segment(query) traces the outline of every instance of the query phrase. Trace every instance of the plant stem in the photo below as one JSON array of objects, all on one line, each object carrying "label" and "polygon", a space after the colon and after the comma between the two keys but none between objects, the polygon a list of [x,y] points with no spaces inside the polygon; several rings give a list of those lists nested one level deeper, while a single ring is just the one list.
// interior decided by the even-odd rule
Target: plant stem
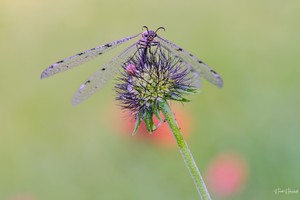
[{"label": "plant stem", "polygon": [[166,100],[159,103],[159,105],[161,110],[164,115],[165,118],[168,123],[171,130],[174,136],[178,146],[181,154],[190,173],[197,189],[199,195],[202,200],[211,200],[211,198],[204,182],[199,170],[189,149],[188,146],[184,140],[175,118]]}]

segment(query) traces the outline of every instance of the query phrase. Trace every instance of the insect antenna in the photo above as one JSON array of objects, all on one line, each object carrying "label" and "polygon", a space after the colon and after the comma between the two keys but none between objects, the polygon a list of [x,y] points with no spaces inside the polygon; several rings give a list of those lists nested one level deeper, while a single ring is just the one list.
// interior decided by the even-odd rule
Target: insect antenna
[{"label": "insect antenna", "polygon": [[156,29],[155,33],[157,33],[158,30],[163,29],[165,32],[165,28],[164,27],[160,27]]},{"label": "insect antenna", "polygon": [[149,33],[148,27],[146,26],[141,27],[144,28],[148,31],[146,32]]}]

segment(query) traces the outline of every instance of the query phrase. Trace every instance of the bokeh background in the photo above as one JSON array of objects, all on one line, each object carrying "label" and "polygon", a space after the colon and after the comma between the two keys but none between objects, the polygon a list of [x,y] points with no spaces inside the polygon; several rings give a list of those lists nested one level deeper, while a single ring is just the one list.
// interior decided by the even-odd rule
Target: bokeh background
[{"label": "bokeh background", "polygon": [[[204,81],[201,94],[190,97],[192,103],[182,104],[171,103],[187,138],[187,141],[203,175],[213,199],[300,199],[300,146],[300,78],[299,54],[300,34],[300,2],[296,0],[279,1],[273,0],[240,1],[236,0],[216,1],[189,0],[185,1],[157,0],[148,1],[142,0],[119,1],[115,0],[59,0],[0,0],[0,7],[0,149],[0,199],[6,200],[127,199],[174,199],[198,199],[197,193],[190,176],[176,147],[172,143],[167,127],[154,132],[152,137],[138,135],[131,138],[131,130],[126,127],[133,123],[116,105],[112,82],[86,102],[75,107],[71,103],[72,94],[98,68],[119,53],[128,43],[80,67],[42,81],[39,77],[41,72],[52,63],[79,52],[105,43],[141,32],[141,26],[146,25],[153,29],[164,25],[166,32],[160,30],[159,34],[188,50],[214,68],[224,79],[224,88],[220,89]],[[289,190],[296,194],[275,193]]]}]

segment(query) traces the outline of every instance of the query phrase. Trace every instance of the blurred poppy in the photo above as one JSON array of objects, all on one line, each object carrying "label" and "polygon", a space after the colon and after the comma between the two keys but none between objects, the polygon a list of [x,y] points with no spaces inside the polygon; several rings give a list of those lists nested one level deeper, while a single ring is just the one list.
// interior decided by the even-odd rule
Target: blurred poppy
[{"label": "blurred poppy", "polygon": [[210,191],[218,196],[223,197],[230,197],[236,194],[244,187],[248,174],[248,169],[247,164],[243,157],[237,153],[233,152],[224,152],[213,159],[209,165],[207,169],[206,176],[208,187]]},{"label": "blurred poppy", "polygon": [[12,200],[35,200],[37,199],[30,195],[19,195],[15,196],[9,199]]},{"label": "blurred poppy", "polygon": [[[145,141],[158,145],[162,147],[177,147],[176,143],[172,133],[169,128],[168,124],[165,122],[160,123],[158,119],[154,115],[153,120],[156,125],[160,124],[157,129],[151,133],[147,132],[146,126],[144,122],[142,122],[137,132],[132,138]],[[118,132],[126,135],[131,136],[134,129],[135,121],[131,115],[120,110],[122,109],[115,108],[113,112],[109,112],[114,116],[111,116],[114,120],[114,124],[118,124],[118,126],[112,125],[112,127],[116,128]],[[182,133],[185,139],[188,139],[191,131],[191,123],[192,125],[190,113],[184,109],[182,104],[171,103],[171,108],[176,118],[178,124],[182,131]],[[113,120],[110,120],[110,123],[113,122]],[[163,117],[162,115],[162,119],[164,119]]]}]

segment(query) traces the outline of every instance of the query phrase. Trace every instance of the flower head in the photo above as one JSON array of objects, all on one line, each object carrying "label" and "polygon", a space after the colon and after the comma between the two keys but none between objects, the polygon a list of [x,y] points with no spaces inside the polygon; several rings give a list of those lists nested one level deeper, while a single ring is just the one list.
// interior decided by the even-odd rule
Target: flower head
[{"label": "flower head", "polygon": [[184,102],[190,101],[182,96],[186,94],[196,93],[197,88],[193,87],[191,78],[189,76],[189,72],[180,59],[173,56],[168,52],[157,49],[154,50],[148,49],[146,54],[142,52],[137,51],[137,53],[123,65],[123,70],[115,88],[117,95],[116,99],[120,101],[121,107],[130,111],[135,116],[136,122],[134,133],[135,133],[141,123],[144,119],[148,132],[153,132],[156,128],[153,122],[153,114],[162,122],[160,115],[160,109],[158,105],[159,102],[165,100],[174,100]]}]

